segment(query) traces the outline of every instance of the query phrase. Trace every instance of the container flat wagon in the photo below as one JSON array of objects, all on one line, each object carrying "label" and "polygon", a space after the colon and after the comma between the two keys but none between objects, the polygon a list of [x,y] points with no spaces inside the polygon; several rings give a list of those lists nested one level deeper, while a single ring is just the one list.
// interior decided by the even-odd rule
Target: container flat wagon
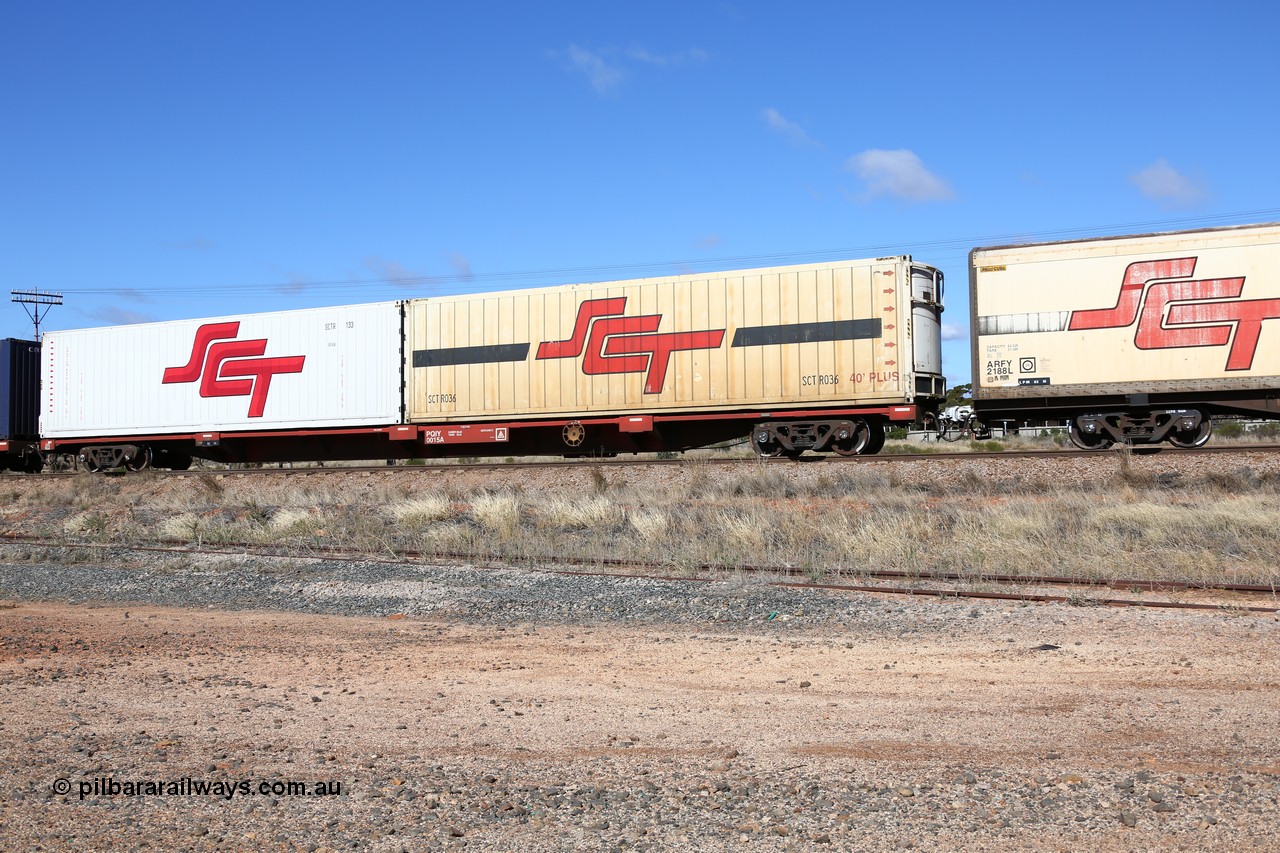
[{"label": "container flat wagon", "polygon": [[749,435],[760,454],[796,456],[806,451],[858,454],[880,450],[888,423],[910,423],[935,410],[945,391],[940,352],[941,273],[906,256],[414,300],[394,303],[50,333],[46,337],[41,423],[44,451],[77,454],[90,467],[186,467],[193,456],[226,461],[280,461],[480,455],[581,455],[686,449]]},{"label": "container flat wagon", "polygon": [[886,423],[915,421],[922,411],[933,410],[945,392],[940,351],[941,275],[937,270],[901,257],[702,274],[409,301],[406,315],[406,411],[409,422],[423,425],[423,441],[505,441],[514,453],[679,450],[749,435],[762,455],[795,455],[807,450],[852,454],[876,452],[883,444]]},{"label": "container flat wagon", "polygon": [[1216,414],[1280,418],[1280,223],[1146,235],[974,249],[969,256],[975,410],[986,423],[1044,418],[1067,419],[1071,439],[1081,448],[1098,449],[1117,443],[1168,443],[1194,448],[1208,441]]},{"label": "container flat wagon", "polygon": [[38,417],[40,346],[37,342],[7,338],[0,340],[0,470],[35,472],[40,470],[42,463],[38,447]]}]

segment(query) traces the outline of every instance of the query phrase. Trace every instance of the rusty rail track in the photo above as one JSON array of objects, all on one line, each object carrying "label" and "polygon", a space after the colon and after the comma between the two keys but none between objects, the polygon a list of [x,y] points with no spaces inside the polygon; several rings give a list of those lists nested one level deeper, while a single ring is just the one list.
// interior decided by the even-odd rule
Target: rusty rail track
[{"label": "rusty rail track", "polygon": [[[491,461],[459,462],[450,460],[411,464],[321,467],[305,462],[304,467],[244,468],[195,468],[185,471],[152,470],[149,475],[167,477],[230,476],[234,477],[330,475],[348,473],[379,473],[408,471],[507,470],[593,466],[616,467],[700,465],[717,466],[765,465],[772,466],[807,465],[911,464],[932,461],[956,461],[1000,458],[1071,459],[1081,458],[1102,459],[1130,453],[1134,455],[1191,456],[1236,455],[1258,453],[1270,454],[1280,452],[1280,444],[1213,446],[1189,449],[1167,447],[1130,449],[1120,446],[1102,451],[1086,451],[1075,449],[936,452],[884,453],[858,457],[808,456],[795,460],[783,458],[735,457],[620,458],[604,457],[525,459],[517,461]],[[87,472],[69,471],[38,474],[11,474],[6,476],[74,477]],[[123,469],[102,473],[108,476],[125,476]]]},{"label": "rusty rail track", "polygon": [[[787,567],[701,565],[694,568],[699,572],[734,572],[782,578],[763,581],[767,585],[788,588],[946,598],[958,598],[1037,603],[1066,603],[1091,606],[1140,607],[1189,610],[1225,610],[1256,613],[1280,613],[1280,604],[1264,606],[1233,601],[1207,602],[1165,601],[1043,593],[1029,591],[1001,592],[968,589],[788,580],[808,572]],[[395,564],[431,560],[465,560],[471,567],[494,569],[522,568],[513,564],[476,561],[473,555],[429,553],[411,550],[393,551],[388,558],[353,549],[332,547],[308,547],[304,553],[287,553],[282,550],[248,543],[229,543],[223,548],[194,548],[185,543],[169,541],[153,545],[54,541],[7,532],[0,541],[43,548],[78,548],[224,556],[246,555]],[[1280,596],[1280,586],[1252,584],[1203,584],[1143,579],[1106,579],[1054,576],[991,575],[971,576],[960,573],[913,573],[889,570],[860,570],[851,573],[862,579],[934,582],[991,583],[1012,586],[1064,586],[1073,588],[1226,594],[1244,598],[1265,597],[1275,602]],[[629,578],[711,584],[723,578],[703,574],[691,576],[662,573],[660,567],[623,560],[579,560],[549,556],[528,570],[575,576]],[[586,565],[606,567],[596,571],[580,568]]]}]

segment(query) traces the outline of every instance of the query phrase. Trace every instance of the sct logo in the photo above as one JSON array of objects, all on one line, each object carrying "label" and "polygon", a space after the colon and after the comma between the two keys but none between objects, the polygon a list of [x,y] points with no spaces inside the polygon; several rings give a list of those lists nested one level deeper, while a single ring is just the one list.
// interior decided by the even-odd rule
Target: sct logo
[{"label": "sct logo", "polygon": [[1248,370],[1252,365],[1263,321],[1280,318],[1280,299],[1240,300],[1245,277],[1186,281],[1194,272],[1197,257],[1170,260],[1137,262],[1127,267],[1115,307],[1071,312],[1069,331],[1127,327],[1137,321],[1134,343],[1140,349],[1157,349],[1230,345],[1226,366],[1227,371]]},{"label": "sct logo", "polygon": [[248,417],[262,417],[272,377],[277,374],[301,373],[306,356],[263,358],[267,343],[266,339],[236,341],[240,322],[203,324],[197,331],[190,359],[185,366],[165,368],[162,384],[188,383],[200,380],[199,395],[204,398],[239,396],[250,396]]},{"label": "sct logo", "polygon": [[582,365],[583,373],[590,375],[645,372],[644,394],[657,394],[662,392],[671,355],[678,351],[719,348],[723,340],[725,329],[684,332],[656,333],[662,321],[662,314],[622,317],[627,297],[587,300],[579,308],[572,337],[566,340],[540,343],[536,359],[572,358],[586,352]]}]

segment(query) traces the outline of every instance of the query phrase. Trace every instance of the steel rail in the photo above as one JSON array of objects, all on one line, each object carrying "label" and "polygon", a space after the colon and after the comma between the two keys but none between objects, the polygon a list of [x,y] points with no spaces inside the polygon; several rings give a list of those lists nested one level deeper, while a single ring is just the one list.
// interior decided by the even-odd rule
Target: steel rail
[{"label": "steel rail", "polygon": [[[765,585],[788,588],[888,594],[942,598],[965,598],[1038,603],[1077,603],[1095,606],[1135,607],[1194,610],[1224,610],[1263,613],[1280,613],[1280,606],[1268,607],[1230,603],[1178,602],[1109,598],[1081,599],[1075,596],[1025,592],[1007,593],[973,590],[770,580]],[[44,548],[82,548],[98,550],[125,550],[158,553],[233,556],[245,555],[398,564],[414,559],[465,559],[472,567],[491,569],[519,569],[511,564],[478,562],[465,555],[431,555],[410,551],[392,553],[396,559],[356,553],[353,549],[315,548],[304,554],[281,554],[278,550],[245,543],[226,543],[235,550],[182,547],[171,543],[162,545],[132,545],[117,543],[77,543],[48,541],[35,537],[7,532],[0,536],[0,541]],[[1022,584],[1036,583],[1093,586],[1105,585],[1093,579],[1056,578],[1050,580],[1009,576],[1004,582],[990,577],[972,578],[953,574],[913,575],[908,572],[860,572],[866,577],[905,578]],[[639,572],[589,571],[566,568],[534,568],[529,570],[569,576],[624,578],[709,583],[721,580],[713,577],[668,575]],[[1264,585],[1201,585],[1154,581],[1126,581],[1131,585],[1155,584],[1145,589],[1277,595],[1276,587]],[[756,567],[721,567],[699,566],[698,571],[712,570],[724,572],[741,571],[764,574],[797,574],[795,569]],[[575,564],[644,567],[644,564],[602,560],[582,561]],[[564,558],[551,558],[538,561],[562,566],[576,563]]]},{"label": "steel rail", "polygon": [[[1100,587],[1138,591],[1193,592],[1226,592],[1280,596],[1280,584],[1210,583],[1130,578],[1115,579],[1066,576],[995,574],[968,574],[957,572],[911,572],[898,570],[833,567],[827,571],[875,579],[966,582],[1083,587]],[[341,559],[385,559],[357,549],[337,546],[306,545],[306,554],[286,553],[279,549],[248,542],[231,541],[223,544],[247,552],[279,557],[320,556]],[[47,547],[121,547],[137,550],[190,551],[187,540],[161,539],[153,546],[118,543],[67,543],[9,531],[0,535],[1,539]],[[567,566],[599,565],[614,568],[654,568],[653,564],[614,558],[591,559],[546,555],[536,557],[536,562]],[[690,567],[701,572],[732,571],[751,574],[792,576],[808,574],[808,570],[794,567],[743,565],[729,566],[705,563]],[[463,552],[429,552],[412,549],[388,549],[391,557],[388,562],[440,559],[472,561],[476,555]]]},{"label": "steel rail", "polygon": [[[1155,447],[1142,449],[1119,446],[1103,450],[1069,449],[894,453],[847,457],[837,455],[805,456],[799,459],[752,457],[698,457],[623,459],[613,457],[553,458],[503,462],[488,461],[484,462],[433,461],[420,464],[321,467],[303,463],[309,467],[289,468],[195,468],[183,471],[150,469],[149,475],[182,478],[190,477],[322,475],[413,471],[510,470],[525,468],[580,468],[584,466],[627,467],[696,465],[723,466],[757,465],[780,466],[822,464],[909,464],[933,461],[971,461],[997,459],[1104,459],[1127,455],[1144,456],[1160,454],[1165,459],[1186,456],[1269,454],[1280,452],[1280,445],[1260,444],[1253,446],[1217,446],[1194,448]],[[51,472],[36,475],[16,474],[12,476],[72,477],[87,473],[83,471]],[[96,473],[107,476],[125,476],[123,469]]]}]

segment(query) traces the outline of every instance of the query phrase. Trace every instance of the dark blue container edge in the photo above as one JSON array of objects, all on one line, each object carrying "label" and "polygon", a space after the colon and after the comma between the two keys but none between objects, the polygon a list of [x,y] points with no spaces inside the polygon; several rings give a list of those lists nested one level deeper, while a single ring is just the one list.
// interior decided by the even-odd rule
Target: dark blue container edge
[{"label": "dark blue container edge", "polygon": [[0,340],[0,440],[36,440],[38,436],[40,362],[40,345],[34,341],[7,338]]}]

